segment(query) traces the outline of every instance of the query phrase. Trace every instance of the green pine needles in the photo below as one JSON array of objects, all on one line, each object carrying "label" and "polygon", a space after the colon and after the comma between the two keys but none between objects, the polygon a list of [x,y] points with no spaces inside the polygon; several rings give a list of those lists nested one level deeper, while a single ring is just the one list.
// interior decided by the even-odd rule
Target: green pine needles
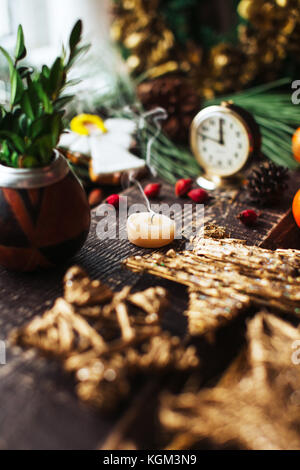
[{"label": "green pine needles", "polygon": [[61,134],[64,128],[63,122],[64,108],[74,97],[64,93],[70,83],[67,78],[70,70],[77,58],[90,47],[80,45],[82,34],[82,23],[80,19],[75,25],[69,38],[68,51],[64,48],[61,56],[56,59],[50,68],[45,64],[39,72],[20,63],[27,55],[22,26],[18,27],[17,42],[13,59],[8,52],[0,46],[0,51],[6,59],[9,67],[11,91],[9,103],[0,105],[0,163],[15,168],[33,168],[47,166],[53,158],[53,150],[57,145]]}]

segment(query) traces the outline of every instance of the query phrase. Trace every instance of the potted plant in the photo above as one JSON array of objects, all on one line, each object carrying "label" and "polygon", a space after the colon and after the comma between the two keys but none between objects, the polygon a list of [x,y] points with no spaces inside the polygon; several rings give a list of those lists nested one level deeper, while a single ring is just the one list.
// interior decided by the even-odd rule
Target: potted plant
[{"label": "potted plant", "polygon": [[78,56],[85,50],[87,46],[80,46],[82,31],[82,22],[78,21],[71,32],[68,50],[64,49],[61,56],[56,59],[51,67],[44,65],[39,72],[19,63],[26,57],[23,29],[19,26],[14,59],[0,46],[0,50],[8,62],[11,86],[10,102],[0,106],[0,265],[10,269],[26,271],[44,267],[50,267],[64,261],[75,254],[85,242],[90,226],[90,211],[85,192],[78,180],[72,172],[66,160],[56,149],[63,127],[64,106],[74,97],[65,94],[68,73]]}]

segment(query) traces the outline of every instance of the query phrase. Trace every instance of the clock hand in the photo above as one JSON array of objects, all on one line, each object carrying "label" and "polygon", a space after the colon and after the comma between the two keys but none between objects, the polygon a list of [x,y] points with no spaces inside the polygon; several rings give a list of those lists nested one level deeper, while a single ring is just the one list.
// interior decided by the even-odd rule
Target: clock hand
[{"label": "clock hand", "polygon": [[199,134],[200,136],[208,139],[220,144],[220,141],[214,138],[204,134],[198,132],[198,136]]},{"label": "clock hand", "polygon": [[220,119],[219,122],[219,133],[220,137],[219,142],[221,145],[225,145],[224,136],[224,128],[223,130],[224,119]]}]

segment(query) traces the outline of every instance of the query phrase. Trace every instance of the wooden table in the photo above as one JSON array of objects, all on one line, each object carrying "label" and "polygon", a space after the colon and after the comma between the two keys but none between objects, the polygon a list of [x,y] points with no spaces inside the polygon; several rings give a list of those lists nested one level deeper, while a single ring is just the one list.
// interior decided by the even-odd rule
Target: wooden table
[{"label": "wooden table", "polygon": [[[7,352],[7,364],[0,367],[0,449],[89,449],[118,447],[119,443],[138,435],[141,447],[153,446],[149,432],[139,432],[146,417],[153,420],[154,410],[153,396],[163,386],[163,382],[147,384],[133,396],[131,402],[116,416],[106,417],[89,407],[79,402],[75,394],[72,379],[62,371],[59,364],[54,361],[41,357],[34,351],[23,351],[18,348],[9,348]],[[187,297],[184,287],[146,275],[132,273],[121,267],[120,261],[131,255],[145,252],[130,245],[127,240],[99,240],[96,235],[96,226],[99,219],[94,209],[92,226],[87,243],[78,255],[67,265],[48,272],[28,274],[15,274],[0,269],[0,340],[5,340],[11,329],[27,322],[34,316],[44,312],[62,292],[62,278],[69,265],[78,264],[85,268],[91,277],[103,280],[117,290],[126,284],[141,289],[157,284],[162,285],[170,291],[172,308],[165,314],[164,327],[177,334],[184,334],[186,323],[182,313],[186,306]],[[245,191],[216,192],[206,207],[204,220],[228,227],[232,237],[247,239],[248,243],[272,248],[279,247],[300,247],[300,233],[294,222],[290,208],[293,195],[300,186],[300,173],[294,173],[287,192],[275,207],[264,209],[257,227],[253,229],[246,228],[235,218],[240,210],[253,207],[246,199]],[[240,346],[239,341],[234,341],[231,328],[224,337],[228,339],[227,356],[223,357],[218,349],[203,349],[204,360],[211,365],[203,376],[203,381],[208,380],[226,366],[231,357]],[[175,203],[173,188],[163,183],[161,202]],[[142,201],[136,189],[131,188],[123,193],[128,196],[129,204]],[[187,200],[175,200],[183,204]]]}]

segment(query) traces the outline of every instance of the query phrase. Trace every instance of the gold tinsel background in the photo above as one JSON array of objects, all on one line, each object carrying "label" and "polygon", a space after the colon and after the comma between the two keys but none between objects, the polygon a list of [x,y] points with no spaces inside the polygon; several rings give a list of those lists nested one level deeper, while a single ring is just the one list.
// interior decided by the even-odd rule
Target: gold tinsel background
[{"label": "gold tinsel background", "polygon": [[300,16],[299,12],[300,0],[241,0],[238,6],[238,13],[243,21],[238,26],[238,43],[221,42],[207,51],[198,44],[190,40],[184,46],[177,43],[175,36],[160,11],[161,0],[119,0],[115,3],[114,12],[115,20],[112,27],[112,36],[126,51],[127,56],[126,61],[133,75],[145,74],[148,79],[156,78],[166,74],[174,73],[187,74],[194,84],[196,90],[201,96],[209,99],[216,95],[244,89],[254,82],[267,82],[278,78],[286,59],[292,55],[297,62],[300,56]]}]

